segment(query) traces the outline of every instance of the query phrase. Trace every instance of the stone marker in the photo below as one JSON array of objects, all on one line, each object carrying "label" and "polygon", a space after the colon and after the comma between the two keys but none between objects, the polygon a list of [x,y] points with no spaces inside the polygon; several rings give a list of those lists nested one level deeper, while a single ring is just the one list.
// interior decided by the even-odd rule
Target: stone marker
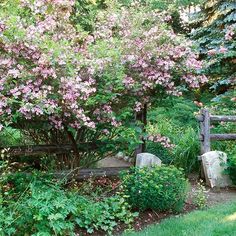
[{"label": "stone marker", "polygon": [[122,152],[118,152],[115,156],[117,159],[122,160],[127,162],[131,162],[130,163],[133,161],[132,157],[127,156]]},{"label": "stone marker", "polygon": [[161,162],[162,162],[158,157],[150,153],[139,153],[138,155],[137,153],[136,162],[136,167],[142,168],[145,167],[151,167],[155,165],[161,166]]},{"label": "stone marker", "polygon": [[207,185],[209,185],[211,188],[216,187],[225,187],[231,185],[231,182],[228,176],[229,175],[224,174],[223,172],[225,168],[225,166],[227,162],[227,157],[226,153],[218,151],[211,151],[206,153],[201,156],[204,173]]},{"label": "stone marker", "polygon": [[120,151],[121,152],[119,152],[114,156],[119,159],[123,159],[125,155],[124,154],[124,153]]}]

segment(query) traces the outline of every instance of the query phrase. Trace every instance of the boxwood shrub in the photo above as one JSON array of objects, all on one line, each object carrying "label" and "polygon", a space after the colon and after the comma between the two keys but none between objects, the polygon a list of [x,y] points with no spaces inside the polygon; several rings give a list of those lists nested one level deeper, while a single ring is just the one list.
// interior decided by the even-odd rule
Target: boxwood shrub
[{"label": "boxwood shrub", "polygon": [[233,184],[236,185],[236,154],[234,155],[230,157],[229,157],[227,165],[228,165],[228,167],[226,173],[229,174],[230,179],[231,179]]},{"label": "boxwood shrub", "polygon": [[121,174],[122,186],[122,190],[124,195],[128,196],[128,202],[135,208],[141,210],[151,209],[159,211],[165,211],[170,210],[177,211],[181,211],[184,205],[185,200],[187,196],[188,183],[184,176],[183,171],[173,166],[163,166],[159,167],[157,166],[150,168],[134,168],[129,172],[124,172]]}]

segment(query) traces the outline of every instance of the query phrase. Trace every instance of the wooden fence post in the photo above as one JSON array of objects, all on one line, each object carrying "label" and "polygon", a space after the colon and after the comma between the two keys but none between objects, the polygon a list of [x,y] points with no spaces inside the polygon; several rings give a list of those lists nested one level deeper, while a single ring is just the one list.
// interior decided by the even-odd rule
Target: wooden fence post
[{"label": "wooden fence post", "polygon": [[205,109],[202,109],[201,112],[200,130],[200,132],[201,138],[200,136],[201,144],[201,154],[203,154],[210,151],[210,118],[209,110]]}]

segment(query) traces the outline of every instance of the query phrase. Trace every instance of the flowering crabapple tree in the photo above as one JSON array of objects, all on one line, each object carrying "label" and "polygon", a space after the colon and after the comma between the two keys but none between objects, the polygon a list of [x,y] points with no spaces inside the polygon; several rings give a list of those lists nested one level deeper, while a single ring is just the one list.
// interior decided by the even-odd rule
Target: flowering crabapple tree
[{"label": "flowering crabapple tree", "polygon": [[[16,127],[30,134],[36,143],[62,144],[70,142],[73,146],[74,153],[62,158],[70,168],[90,163],[118,148],[124,147],[134,149],[142,132],[132,120],[134,112],[139,113],[159,99],[168,96],[179,96],[186,87],[197,88],[206,81],[206,77],[201,75],[202,63],[198,61],[197,56],[191,49],[191,44],[182,37],[175,34],[168,27],[165,21],[168,17],[140,6],[124,8],[112,2],[107,9],[99,12],[94,32],[88,34],[73,20],[75,2],[71,0],[11,0],[4,1],[0,9],[0,128],[3,129],[9,126]],[[171,147],[169,140],[159,134],[150,137],[144,132],[144,136],[153,141],[160,142],[167,147]],[[91,146],[86,147],[88,143],[97,147],[95,152]],[[82,146],[87,152],[80,152]]]}]

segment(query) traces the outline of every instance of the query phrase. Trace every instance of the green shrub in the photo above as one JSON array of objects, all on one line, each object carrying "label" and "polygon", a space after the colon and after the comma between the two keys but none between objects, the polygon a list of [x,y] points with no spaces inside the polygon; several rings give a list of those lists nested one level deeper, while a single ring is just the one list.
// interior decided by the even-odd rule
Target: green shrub
[{"label": "green shrub", "polygon": [[186,174],[190,173],[199,169],[199,162],[197,157],[200,153],[200,148],[199,135],[197,131],[190,127],[188,127],[181,133],[178,134],[180,135],[175,137],[176,141],[175,140],[176,145],[174,149],[172,151],[173,159],[173,163],[175,166],[183,168]]},{"label": "green shrub", "polygon": [[122,185],[124,194],[128,196],[128,201],[133,207],[141,210],[150,209],[161,211],[171,210],[176,211],[182,210],[187,193],[187,182],[182,171],[172,166],[163,166],[161,167],[154,167],[150,169],[146,168],[134,168],[133,172],[127,173],[122,173],[121,177],[122,181]]},{"label": "green shrub", "polygon": [[228,163],[227,166],[228,164],[227,172],[234,185],[236,185],[236,154],[232,156],[228,159]]},{"label": "green shrub", "polygon": [[155,143],[147,142],[147,151],[157,156],[161,159],[164,164],[172,164],[178,167],[183,168],[186,174],[190,173],[194,171],[198,170],[199,164],[197,157],[200,153],[200,145],[198,135],[198,130],[188,126],[184,126],[180,127],[175,124],[172,119],[164,119],[164,118],[153,124],[149,123],[147,128],[148,132],[153,133],[160,133],[164,136],[170,137],[171,142],[176,146],[172,149],[166,149],[162,147],[159,143]]},{"label": "green shrub", "polygon": [[199,109],[193,102],[193,101],[187,98],[173,98],[172,100],[168,99],[165,100],[154,109],[150,110],[148,114],[148,119],[147,132],[150,134],[160,133],[162,135],[170,138],[171,143],[176,146],[172,149],[167,150],[163,148],[159,143],[155,143],[147,142],[147,150],[145,151],[152,153],[160,158],[164,164],[172,164],[178,167],[183,168],[186,174],[199,170],[199,162],[196,157],[200,154],[199,131],[199,123],[196,118],[196,113]]}]

